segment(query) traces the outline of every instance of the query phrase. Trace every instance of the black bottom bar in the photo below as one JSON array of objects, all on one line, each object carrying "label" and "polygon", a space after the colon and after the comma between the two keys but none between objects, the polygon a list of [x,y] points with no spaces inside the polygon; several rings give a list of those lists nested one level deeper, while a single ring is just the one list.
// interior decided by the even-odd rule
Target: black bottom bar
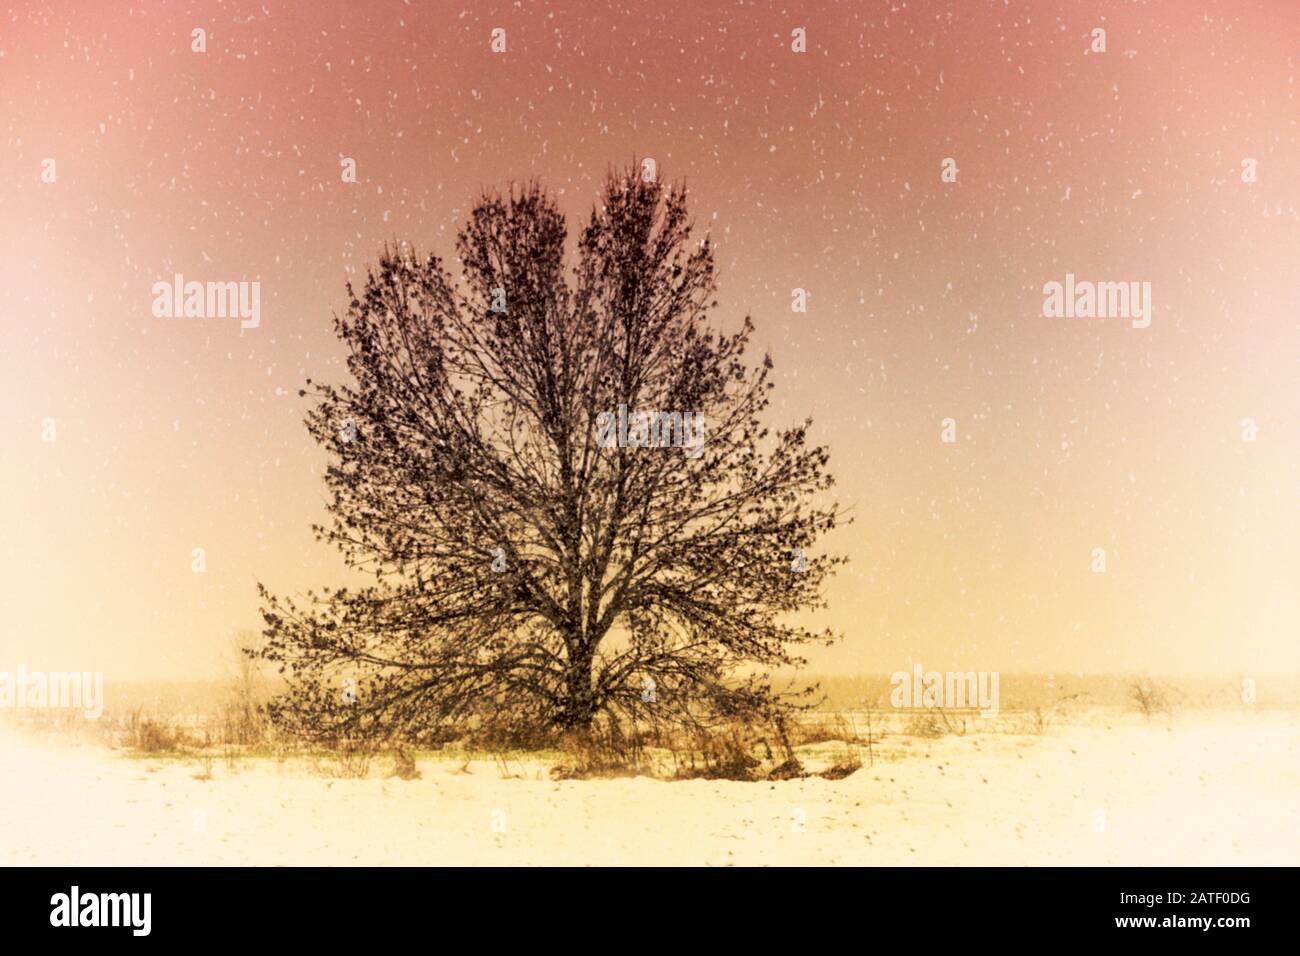
[{"label": "black bottom bar", "polygon": [[[699,871],[647,871],[623,873],[372,869],[38,869],[0,870],[0,910],[8,943],[78,934],[78,938],[213,943],[282,940],[300,944],[376,946],[392,936],[442,934],[487,929],[484,941],[528,934],[535,945],[554,948],[556,927],[590,926],[589,944],[639,935],[645,942],[679,940],[683,925],[696,926],[689,936],[770,943],[774,925],[805,939],[830,931],[842,941],[845,931],[865,941],[891,932],[933,941],[935,933],[958,933],[964,940],[1050,942],[1103,937],[1186,942],[1196,938],[1227,944],[1290,931],[1291,869],[900,869],[743,872],[717,879]],[[596,928],[604,924],[620,934],[612,937]]]}]

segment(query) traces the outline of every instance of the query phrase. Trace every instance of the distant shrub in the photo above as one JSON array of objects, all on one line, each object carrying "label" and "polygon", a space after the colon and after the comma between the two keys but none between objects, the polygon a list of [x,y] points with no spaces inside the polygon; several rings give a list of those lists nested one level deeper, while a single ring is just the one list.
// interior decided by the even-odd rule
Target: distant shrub
[{"label": "distant shrub", "polygon": [[940,708],[928,708],[913,715],[904,730],[909,735],[927,738],[937,738],[948,734],[965,735],[967,731],[967,719],[953,717]]},{"label": "distant shrub", "polygon": [[1142,715],[1148,719],[1158,713],[1169,713],[1170,709],[1169,698],[1167,691],[1155,682],[1144,678],[1133,681],[1129,686],[1131,700]]},{"label": "distant shrub", "polygon": [[170,721],[145,715],[138,709],[129,714],[126,718],[121,738],[122,745],[144,753],[154,754],[175,752],[193,743],[183,731],[173,726]]}]

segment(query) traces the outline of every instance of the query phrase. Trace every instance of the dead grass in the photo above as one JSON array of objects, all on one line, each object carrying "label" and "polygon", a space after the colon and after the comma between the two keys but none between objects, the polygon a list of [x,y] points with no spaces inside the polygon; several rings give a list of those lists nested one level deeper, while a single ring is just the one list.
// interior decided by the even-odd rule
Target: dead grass
[{"label": "dead grass", "polygon": [[[107,708],[98,722],[55,712],[31,715],[31,722],[45,731],[95,737],[136,756],[192,761],[197,779],[234,775],[259,758],[304,761],[311,772],[330,778],[359,779],[375,774],[407,780],[418,778],[417,753],[442,754],[444,759],[460,759],[460,773],[469,774],[480,757],[492,761],[501,780],[533,776],[547,764],[556,780],[646,776],[667,780],[711,779],[759,782],[817,776],[837,781],[879,761],[891,762],[919,742],[976,732],[1042,736],[1053,726],[1070,720],[1073,709],[1087,693],[1060,693],[993,720],[935,708],[919,711],[881,710],[874,701],[847,713],[804,712],[796,716],[733,718],[685,730],[603,718],[586,731],[557,734],[550,729],[516,725],[491,733],[482,728],[439,729],[416,740],[391,740],[380,743],[349,741],[306,741],[283,736],[266,719],[262,701],[266,691],[247,673],[226,683],[223,694],[205,697],[206,714],[187,713],[187,700],[176,695],[135,696],[128,707]],[[1129,705],[1148,718],[1171,712],[1178,695],[1169,685],[1146,679],[1130,679]]]},{"label": "dead grass", "polygon": [[967,717],[949,714],[941,708],[928,708],[914,714],[906,726],[906,734],[913,736],[932,739],[952,734],[963,736],[968,732]]},{"label": "dead grass", "polygon": [[414,755],[410,750],[399,746],[393,750],[393,768],[389,776],[404,780],[413,780],[420,778],[420,773],[417,767]]}]

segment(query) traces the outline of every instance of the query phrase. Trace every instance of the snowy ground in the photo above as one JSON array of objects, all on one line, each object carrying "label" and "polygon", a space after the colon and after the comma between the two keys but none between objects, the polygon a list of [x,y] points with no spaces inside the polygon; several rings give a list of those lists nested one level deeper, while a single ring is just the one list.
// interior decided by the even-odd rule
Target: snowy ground
[{"label": "snowy ground", "polygon": [[1300,715],[1287,712],[1198,712],[1148,722],[1130,715],[1084,714],[1041,735],[975,734],[934,739],[891,738],[874,764],[841,781],[814,779],[758,783],[629,779],[553,781],[542,764],[475,762],[463,773],[461,760],[422,758],[420,780],[383,779],[386,762],[377,760],[371,779],[331,779],[304,763],[247,758],[233,768],[217,757],[206,780],[202,761],[129,757],[94,744],[33,737],[0,725],[0,768],[6,788],[0,806],[0,865],[587,864],[930,864],[1085,864],[1089,865],[1292,864],[1300,863],[1300,818],[1292,811],[1300,788]]}]

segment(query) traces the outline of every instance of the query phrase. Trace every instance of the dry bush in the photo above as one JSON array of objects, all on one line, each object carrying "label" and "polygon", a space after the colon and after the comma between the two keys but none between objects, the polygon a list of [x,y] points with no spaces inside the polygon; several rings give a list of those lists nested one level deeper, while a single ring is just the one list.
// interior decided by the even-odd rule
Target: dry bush
[{"label": "dry bush", "polygon": [[1141,678],[1131,682],[1129,686],[1130,698],[1141,714],[1148,719],[1159,713],[1171,713],[1170,696],[1167,689],[1163,687],[1156,682],[1146,678]]},{"label": "dry bush", "polygon": [[948,714],[944,709],[935,707],[926,709],[915,714],[906,725],[905,732],[910,735],[927,738],[937,738],[950,734],[965,736],[968,730],[966,717],[958,717]]},{"label": "dry bush", "polygon": [[1037,735],[1043,735],[1050,725],[1065,715],[1069,706],[1087,697],[1086,693],[1080,692],[1059,696],[1050,706],[1036,705],[1031,710],[1019,716],[1015,732]]},{"label": "dry bush", "polygon": [[218,738],[221,743],[249,746],[266,743],[269,723],[261,706],[262,682],[256,655],[257,645],[256,635],[249,631],[239,631],[231,640],[233,674],[226,700],[219,707],[217,718]]},{"label": "dry bush", "polygon": [[378,748],[369,742],[357,742],[349,741],[342,744],[338,749],[338,763],[341,777],[360,779],[368,775],[370,766]]},{"label": "dry bush", "polygon": [[862,767],[859,748],[865,742],[870,756],[874,760],[872,734],[872,718],[868,712],[867,721],[867,736],[865,740],[858,734],[856,723],[850,718],[840,715],[838,721],[844,733],[840,740],[839,757],[831,767],[821,772],[819,776],[833,781],[846,778]]},{"label": "dry bush", "polygon": [[750,781],[760,779],[757,771],[762,762],[753,756],[751,744],[747,742],[744,728],[732,726],[713,733],[700,733],[686,751],[673,750],[673,756],[676,766],[675,779],[720,779]]},{"label": "dry bush", "polygon": [[[595,777],[625,776],[643,773],[666,776],[670,779],[724,779],[749,781],[765,779],[760,769],[764,763],[755,753],[765,753],[770,762],[774,759],[770,743],[751,722],[735,719],[683,728],[679,726],[667,727],[651,724],[644,726],[609,718],[594,723],[590,729],[569,731],[558,740],[561,759],[551,772],[556,779],[583,779]],[[791,749],[786,760],[797,765]],[[771,728],[777,738],[781,733]]]},{"label": "dry bush", "polygon": [[150,716],[143,713],[139,708],[128,714],[117,731],[120,744],[143,753],[156,754],[177,752],[194,743],[184,731],[174,726],[170,720]]},{"label": "dry bush", "polygon": [[331,753],[332,761],[323,762],[317,758],[312,758],[312,770],[320,776],[351,779],[365,779],[369,774],[371,763],[382,748],[378,742],[366,739],[339,739],[325,742],[325,746]]},{"label": "dry bush", "polygon": [[245,715],[223,709],[216,719],[215,727],[205,733],[206,738],[213,744],[228,744],[242,746],[254,746],[265,742],[265,736],[256,724],[245,719]]},{"label": "dry bush", "polygon": [[1049,714],[1041,705],[1034,707],[1033,711],[1028,714],[1024,715],[1023,721],[1025,729],[1030,733],[1037,735],[1041,735],[1046,731],[1049,721]]},{"label": "dry bush", "polygon": [[[803,775],[803,769],[795,754],[785,716],[779,713],[763,720],[753,715],[737,715],[713,725],[699,725],[689,731],[676,735],[668,741],[673,767],[672,778],[677,779],[722,779],[742,781],[752,781],[764,779],[789,779]],[[761,772],[763,761],[754,755],[761,751],[768,761],[776,762],[770,737],[776,740],[783,759],[766,775]]]},{"label": "dry bush", "polygon": [[941,720],[936,711],[929,709],[914,714],[904,728],[907,735],[925,738],[936,738],[944,736],[948,731],[948,724]]},{"label": "dry bush", "polygon": [[552,773],[558,778],[577,778],[646,772],[676,780],[701,779],[747,781],[774,781],[805,778],[810,775],[796,752],[796,745],[837,740],[842,746],[830,768],[816,775],[835,780],[844,779],[862,766],[858,747],[866,745],[869,752],[876,737],[872,733],[872,721],[868,719],[868,736],[863,738],[852,721],[841,715],[829,720],[797,722],[784,710],[751,713],[734,713],[724,719],[698,723],[688,727],[612,723],[600,727],[599,732],[567,735],[561,743],[563,761]]},{"label": "dry bush", "polygon": [[[460,730],[445,729],[437,736],[434,745],[439,746],[457,739],[469,750],[479,750],[491,753],[546,750],[557,746],[560,742],[560,735],[552,728],[543,723],[520,720],[504,723],[493,720],[476,720]],[[423,744],[429,742],[422,738],[420,742]]]},{"label": "dry bush", "polygon": [[237,698],[222,707],[217,717],[216,739],[221,743],[243,746],[255,746],[266,742],[269,727],[263,716],[256,706]]},{"label": "dry bush", "polygon": [[227,746],[223,748],[223,756],[224,762],[228,776],[233,776],[239,772],[242,768],[242,763],[239,757],[239,753],[238,749],[232,746]]},{"label": "dry bush", "polygon": [[512,769],[510,761],[509,755],[505,753],[494,753],[492,757],[497,768],[499,777],[504,780],[511,779],[526,779],[526,774],[520,769]]},{"label": "dry bush", "polygon": [[420,774],[412,751],[400,745],[393,750],[393,758],[394,766],[390,776],[405,780],[419,779]]},{"label": "dry bush", "polygon": [[801,746],[836,741],[855,744],[864,744],[868,741],[861,737],[852,721],[845,714],[836,714],[826,717],[816,717],[795,722],[791,727],[789,735],[794,746]]},{"label": "dry bush", "polygon": [[[849,715],[835,714],[828,717],[797,722],[791,729],[790,739],[799,746],[838,742],[837,755],[832,766],[816,775],[831,780],[843,779],[862,767],[858,748],[865,746],[874,761],[873,747],[875,739],[873,732],[873,716],[869,711],[866,718],[867,732],[865,737],[860,734],[854,721]],[[790,779],[807,775],[799,761],[788,759],[769,774],[769,779]]]},{"label": "dry bush", "polygon": [[875,733],[875,714],[874,705],[868,708],[865,713],[865,717],[867,729],[866,738],[866,745],[868,752],[868,758],[869,766],[874,766],[874,745],[876,741],[884,738],[886,734],[882,731],[878,737]]},{"label": "dry bush", "polygon": [[644,771],[654,771],[645,748],[643,731],[629,722],[627,726],[613,715],[603,715],[588,728],[577,729],[564,734],[557,740],[562,760],[552,771],[552,776],[558,779],[576,779],[607,776],[628,776]]}]

